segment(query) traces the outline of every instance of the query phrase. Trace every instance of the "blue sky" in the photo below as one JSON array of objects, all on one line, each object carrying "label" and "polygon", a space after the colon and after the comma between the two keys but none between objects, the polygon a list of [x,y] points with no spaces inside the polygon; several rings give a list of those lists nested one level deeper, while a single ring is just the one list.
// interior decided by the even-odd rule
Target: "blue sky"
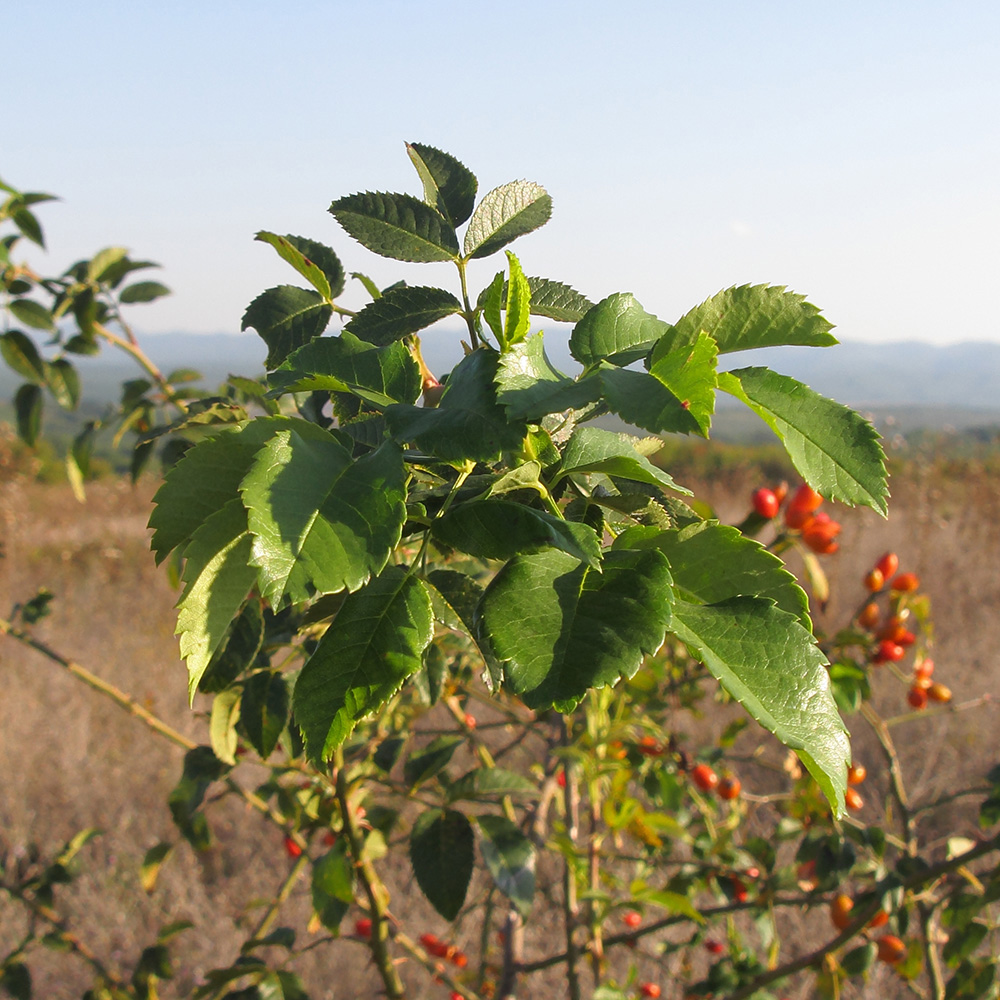
[{"label": "blue sky", "polygon": [[[173,297],[133,310],[139,330],[236,331],[246,304],[265,287],[297,279],[269,248],[251,239],[258,228],[303,235],[333,245],[348,267],[387,283],[401,276],[414,283],[454,285],[454,271],[445,265],[399,265],[373,256],[348,238],[325,210],[340,195],[366,189],[420,191],[402,143],[413,139],[451,151],[478,174],[481,192],[521,176],[544,184],[555,201],[552,222],[514,245],[527,272],[564,280],[596,300],[615,291],[632,291],[648,310],[670,321],[722,287],[747,282],[786,284],[822,308],[843,340],[1000,340],[1000,322],[993,301],[1000,275],[1000,4],[994,2],[904,3],[642,2],[328,2],[72,3],[23,4],[5,26],[4,68],[9,87],[0,175],[15,186],[51,191],[64,201],[42,209],[53,269],[111,243],[160,262]],[[473,274],[473,284],[485,283],[499,265],[491,259]]]}]

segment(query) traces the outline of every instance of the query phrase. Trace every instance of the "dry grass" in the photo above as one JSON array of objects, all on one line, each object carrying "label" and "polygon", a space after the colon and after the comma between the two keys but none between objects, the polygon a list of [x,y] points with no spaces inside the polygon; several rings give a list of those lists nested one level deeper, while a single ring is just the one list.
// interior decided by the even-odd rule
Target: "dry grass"
[{"label": "dry grass", "polygon": [[[217,845],[200,858],[186,848],[175,853],[154,895],[145,897],[138,884],[138,865],[146,848],[175,836],[165,800],[179,773],[181,753],[54,665],[8,640],[0,644],[0,669],[4,693],[0,708],[0,840],[23,852],[32,841],[50,853],[82,827],[98,826],[106,833],[86,850],[86,875],[61,896],[82,936],[115,965],[128,969],[162,923],[188,917],[211,931],[190,931],[179,948],[178,978],[163,994],[186,996],[204,969],[231,962],[258,912],[252,901],[269,896],[285,863],[280,834],[256,815],[228,802],[215,812]],[[39,637],[140,699],[190,738],[205,740],[204,720],[189,712],[173,631],[175,594],[149,555],[145,528],[151,490],[108,481],[91,487],[89,504],[80,507],[64,487],[41,487],[17,478],[0,485],[0,536],[6,556],[0,563],[0,606],[6,609],[46,585],[56,596],[53,614],[38,627]],[[996,478],[985,474],[945,482],[920,470],[895,486],[889,523],[865,512],[843,511],[842,552],[826,561],[834,593],[824,622],[838,623],[859,597],[858,582],[871,562],[890,547],[921,576],[932,599],[937,629],[934,653],[939,677],[953,689],[958,703],[998,689],[1000,578],[995,558],[1000,548],[1000,495]],[[947,712],[895,729],[914,802],[933,800],[990,768],[1000,738],[1000,716],[995,707],[964,713]],[[364,950],[346,942],[303,957],[295,966],[316,998],[368,997],[378,990]],[[87,980],[71,956],[54,955],[34,963],[37,995],[59,1000],[79,996]],[[446,930],[416,890],[407,871],[394,873],[394,907],[418,930]],[[864,818],[875,822],[886,785],[876,746],[857,721],[856,756],[870,763]],[[740,518],[753,481],[704,484],[723,519]],[[876,697],[884,714],[902,712],[905,689],[883,676]],[[968,807],[959,805],[928,834],[941,838],[969,823]],[[289,921],[303,927],[309,904],[304,884],[292,897]],[[560,996],[564,988],[555,972],[547,981],[532,980],[533,995]],[[0,906],[0,949],[18,932],[18,921]],[[473,950],[478,929],[470,925],[459,930],[459,943]],[[887,997],[891,984],[878,978],[868,987]],[[443,988],[435,985],[413,995],[444,996]],[[240,779],[250,783],[256,775],[244,764]],[[407,976],[415,984],[427,982],[423,973]],[[808,996],[806,986],[788,996]]]}]

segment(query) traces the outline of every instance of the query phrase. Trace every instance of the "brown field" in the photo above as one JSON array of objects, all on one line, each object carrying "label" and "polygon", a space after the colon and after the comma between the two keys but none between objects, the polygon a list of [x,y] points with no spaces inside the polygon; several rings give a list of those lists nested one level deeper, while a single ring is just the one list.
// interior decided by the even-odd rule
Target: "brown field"
[{"label": "brown field", "polygon": [[[141,892],[138,865],[148,847],[175,836],[165,799],[178,777],[182,753],[55,665],[8,639],[0,639],[0,848],[24,857],[31,843],[50,854],[79,829],[94,826],[105,832],[83,851],[83,875],[58,898],[79,936],[114,967],[128,970],[162,923],[187,917],[199,926],[178,940],[175,981],[163,984],[163,996],[188,996],[204,969],[231,963],[247,933],[287,865],[277,829],[228,800],[215,813],[216,846],[199,856],[185,846],[176,851],[152,896]],[[205,718],[187,709],[185,676],[173,638],[175,593],[148,553],[145,527],[152,488],[147,480],[138,490],[110,479],[90,486],[88,504],[79,506],[65,486],[42,486],[17,478],[0,485],[0,610],[46,586],[56,595],[52,613],[36,630],[45,642],[133,695],[192,739],[207,741]],[[818,624],[841,622],[860,597],[858,582],[870,563],[889,547],[899,552],[904,567],[920,573],[934,608],[936,676],[953,689],[957,706],[999,688],[1000,479],[973,467],[943,481],[929,465],[893,482],[892,513],[887,523],[867,512],[842,511],[842,552],[826,560],[834,597]],[[995,703],[969,711],[945,710],[895,729],[912,800],[926,802],[968,783],[997,763],[1000,717]],[[345,941],[307,954],[294,963],[315,999],[376,996],[378,983],[362,948]],[[44,952],[33,960],[36,996],[60,1000],[82,995],[90,974],[72,955]],[[417,932],[446,930],[401,867],[391,879],[395,908]],[[856,716],[856,754],[871,770],[862,819],[876,820],[887,784],[874,743]],[[742,517],[753,476],[720,476],[702,488],[724,520]],[[971,828],[972,806],[958,805],[926,832],[937,839]],[[883,675],[875,700],[886,715],[902,711],[905,689]],[[23,928],[19,912],[0,899],[0,956]],[[285,923],[304,928],[310,906],[306,880],[294,891]],[[827,935],[827,925],[815,921],[786,942],[783,959],[810,945],[809,934]],[[524,996],[562,996],[564,987],[556,977],[533,979]],[[403,970],[416,996],[445,997],[445,987],[426,984],[425,974]],[[882,968],[869,982],[865,996],[896,996],[891,973]],[[458,929],[458,942],[473,952],[479,929],[466,921]],[[656,968],[639,953],[632,956],[642,978],[656,976]],[[806,979],[781,992],[801,1000],[811,993]],[[237,776],[248,785],[265,775],[242,764]],[[680,996],[665,986],[664,998]]]}]

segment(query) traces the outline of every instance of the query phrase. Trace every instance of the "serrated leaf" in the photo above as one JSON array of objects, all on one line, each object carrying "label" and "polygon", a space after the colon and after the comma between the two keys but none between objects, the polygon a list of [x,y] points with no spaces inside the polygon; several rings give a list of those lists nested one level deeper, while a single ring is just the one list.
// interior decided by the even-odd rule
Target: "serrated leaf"
[{"label": "serrated leaf", "polygon": [[78,406],[80,395],[80,382],[77,370],[68,360],[61,358],[49,363],[46,370],[46,386],[61,407],[68,410],[73,410]]},{"label": "serrated leaf", "polygon": [[706,334],[700,334],[693,344],[665,353],[650,365],[650,374],[661,382],[674,394],[697,423],[701,434],[707,438],[714,410],[717,382],[716,371],[718,348],[714,340]]},{"label": "serrated leaf", "polygon": [[43,400],[42,391],[38,385],[32,384],[23,384],[17,391],[14,398],[14,402],[18,435],[27,446],[34,446],[40,430],[43,407]]},{"label": "serrated leaf", "polygon": [[487,669],[485,680],[492,691],[498,688],[502,679],[502,672],[499,664],[494,657],[488,643],[479,641],[476,620],[477,609],[483,594],[483,588],[467,574],[451,570],[433,570],[427,577],[435,618],[448,628],[467,634],[480,651]]},{"label": "serrated leaf", "polygon": [[598,375],[603,397],[609,409],[629,424],[656,433],[674,433],[706,435],[695,418],[676,395],[655,377],[644,372],[612,367],[601,369]]},{"label": "serrated leaf", "polygon": [[342,263],[333,249],[322,243],[304,237],[286,234],[284,238],[312,264],[318,267],[325,275],[330,291],[330,298],[335,299],[341,295],[345,286],[345,275]]},{"label": "serrated leaf", "polygon": [[849,739],[832,697],[825,658],[811,634],[795,617],[762,598],[738,597],[712,605],[698,606],[679,600],[675,602],[670,629],[757,721],[795,751],[820,786],[838,817],[843,813],[847,771],[851,758]]},{"label": "serrated leaf", "polygon": [[258,418],[204,440],[187,450],[181,460],[172,467],[153,499],[155,506],[147,525],[154,530],[150,545],[159,563],[176,547],[185,543],[205,520],[238,494],[239,485],[251,466],[258,450],[277,433],[284,430],[294,430],[297,436],[326,442],[338,438],[311,422],[289,417],[276,416]]},{"label": "serrated leaf", "polygon": [[345,330],[367,342],[379,346],[384,346],[417,332],[448,316],[461,312],[462,306],[458,299],[448,291],[439,288],[419,286],[401,286],[387,289],[380,298],[368,304],[345,326]]},{"label": "serrated leaf", "polygon": [[615,540],[615,547],[639,549],[655,547],[666,556],[670,564],[677,596],[691,603],[716,604],[738,596],[761,597],[772,601],[781,609],[795,616],[804,628],[811,629],[808,598],[782,560],[754,539],[744,536],[737,528],[712,521],[702,521],[682,528],[663,531],[641,527],[627,529]]},{"label": "serrated leaf", "polygon": [[326,854],[322,856],[314,863],[311,884],[311,891],[313,908],[322,925],[335,933],[353,901],[353,884],[354,880],[352,860],[347,855],[345,838],[340,838]]},{"label": "serrated leaf", "polygon": [[323,391],[332,392],[350,392],[376,408],[382,408],[394,402],[413,403],[420,395],[421,381],[419,367],[410,352],[401,342],[384,347],[376,347],[345,331],[338,336],[318,338],[295,352],[276,370],[268,376],[272,396],[293,392]]},{"label": "serrated leaf", "polygon": [[[527,280],[531,295],[531,315],[549,318],[559,322],[578,323],[588,311],[594,307],[594,303],[571,287],[559,281],[535,276],[528,276]],[[497,302],[502,302],[507,293],[507,284],[503,279],[503,272],[499,274],[500,287]],[[480,292],[477,307],[485,310],[487,296],[492,285]],[[497,309],[497,320],[499,323],[499,303]]]},{"label": "serrated leaf", "polygon": [[531,291],[517,257],[511,251],[505,251],[508,260],[510,276],[508,280],[505,307],[504,335],[502,343],[504,351],[524,340],[530,328]]},{"label": "serrated leaf", "polygon": [[96,254],[86,264],[86,277],[88,281],[106,281],[109,270],[113,268],[127,258],[128,252],[126,248],[120,247],[109,247],[103,249]]},{"label": "serrated leaf", "polygon": [[184,552],[186,563],[182,578],[186,585],[180,600],[176,632],[180,637],[181,656],[186,660],[189,677],[189,696],[192,701],[199,681],[254,584],[257,572],[250,562],[252,538],[247,528],[247,515],[238,497],[234,498],[206,519],[194,533]]},{"label": "serrated leaf", "polygon": [[782,441],[795,467],[811,486],[826,498],[854,506],[861,503],[886,517],[888,492],[884,455],[877,433],[869,422],[849,408],[822,396],[796,380],[760,366],[719,374],[719,387],[742,401],[761,417]]},{"label": "serrated leaf", "polygon": [[538,420],[550,413],[557,413],[569,409],[579,409],[600,398],[601,384],[596,377],[587,378],[577,381],[558,371],[550,362],[545,352],[542,332],[527,338],[523,343],[517,344],[501,356],[496,379],[498,401],[504,406],[509,417],[515,419]]},{"label": "serrated leaf", "polygon": [[478,558],[508,560],[518,554],[551,547],[559,549],[595,568],[600,566],[601,552],[600,540],[594,530],[585,524],[572,522],[513,501],[489,499],[455,504],[445,515],[434,522],[433,536],[448,546]]},{"label": "serrated leaf", "polygon": [[418,143],[406,143],[407,152],[417,171],[422,183],[427,204],[435,208],[454,226],[460,225],[467,220],[473,211],[478,184],[476,177],[460,161],[448,154],[433,147]]},{"label": "serrated leaf", "polygon": [[238,743],[236,725],[240,717],[239,705],[240,701],[240,691],[236,689],[228,689],[217,694],[213,700],[210,718],[210,741],[213,752],[217,758],[225,763],[232,765],[236,763],[235,754]]},{"label": "serrated leaf", "polygon": [[[301,237],[283,236],[267,231],[259,231],[254,237],[256,241],[265,242],[272,246],[280,256],[311,284],[327,303],[335,297],[329,277],[323,269],[314,261],[307,254],[298,244],[303,241]],[[327,252],[339,264],[335,254],[328,248],[324,248]],[[341,269],[341,291],[343,284],[343,275]]]},{"label": "serrated leaf", "polygon": [[396,405],[387,408],[385,415],[392,437],[401,442],[413,442],[421,449],[446,462],[470,460],[489,462],[498,459],[502,451],[519,449],[526,430],[524,423],[508,423],[504,409],[497,402],[494,384],[499,358],[497,352],[482,348],[466,356],[451,373],[438,407],[432,408]]},{"label": "serrated leaf", "polygon": [[401,686],[406,679],[421,667],[421,655],[433,636],[433,621],[429,597],[421,582],[392,565],[360,591],[347,595],[332,627],[328,629],[300,673],[293,696],[294,715],[302,731],[308,753],[313,760],[324,760],[346,739],[358,721],[381,707]]},{"label": "serrated leaf", "polygon": [[443,771],[464,739],[456,735],[443,735],[432,740],[430,744],[410,756],[404,764],[404,780],[410,789]]},{"label": "serrated leaf", "polygon": [[519,796],[534,797],[540,792],[533,782],[516,772],[497,767],[478,767],[462,776],[448,786],[447,795],[449,802],[465,799],[476,800],[491,799],[509,796]]},{"label": "serrated leaf", "polygon": [[21,331],[12,330],[0,335],[0,354],[9,367],[17,374],[36,385],[44,382],[46,366],[33,340]]},{"label": "serrated leaf", "polygon": [[318,594],[358,589],[384,566],[400,538],[405,516],[405,470],[400,450],[390,442],[356,461],[337,440],[320,441],[307,439],[290,430],[277,432],[258,453],[240,488],[253,538],[252,563],[257,568],[261,593],[277,608],[287,599],[296,604]]},{"label": "serrated leaf", "polygon": [[573,433],[565,448],[558,476],[559,480],[569,475],[599,472],[607,475],[663,487],[687,495],[692,492],[680,486],[666,473],[656,467],[638,452],[628,436],[594,427],[578,427]]},{"label": "serrated leaf", "polygon": [[481,258],[496,252],[517,238],[530,232],[545,224],[551,216],[552,201],[542,185],[532,182],[520,180],[507,183],[487,193],[474,211],[465,234],[463,252],[466,257]]},{"label": "serrated leaf", "polygon": [[44,249],[45,245],[42,229],[35,215],[26,208],[17,208],[11,212],[10,217],[20,231],[25,237]]},{"label": "serrated leaf", "polygon": [[630,293],[615,293],[596,303],[576,324],[570,336],[570,350],[573,357],[586,367],[605,361],[615,366],[625,366],[645,356],[669,328],[668,324],[646,312]]},{"label": "serrated leaf", "polygon": [[500,271],[483,291],[478,299],[478,306],[482,311],[483,318],[499,343],[503,343],[504,330],[501,313],[506,287],[504,272]]},{"label": "serrated leaf", "polygon": [[284,285],[268,289],[252,301],[243,315],[241,330],[254,329],[269,347],[266,365],[269,370],[276,368],[294,351],[322,334],[328,325],[332,312],[331,308],[317,292],[295,286]]},{"label": "serrated leaf", "polygon": [[368,249],[382,256],[409,262],[427,262],[452,260],[458,257],[458,242],[454,229],[436,209],[409,195],[377,192],[366,192],[343,197],[333,202],[329,210],[349,234]]},{"label": "serrated leaf", "polygon": [[666,558],[656,550],[642,552],[618,550],[606,554],[601,574],[558,550],[516,557],[499,572],[484,594],[479,611],[479,630],[503,665],[505,684],[532,709],[576,702],[591,688],[615,684],[621,677],[630,678],[640,666],[643,656],[659,648],[670,620],[671,576]]},{"label": "serrated leaf", "polygon": [[492,815],[481,815],[476,818],[483,838],[480,842],[480,851],[497,888],[511,900],[523,918],[527,919],[532,907],[535,890],[535,850],[531,841],[517,826],[504,816]]},{"label": "serrated leaf", "polygon": [[421,814],[414,825],[410,840],[410,859],[418,884],[437,912],[447,920],[453,921],[462,908],[474,866],[474,836],[471,824],[463,814],[453,810],[430,809]]},{"label": "serrated leaf", "polygon": [[171,294],[171,290],[159,282],[151,281],[145,281],[132,284],[123,289],[118,298],[122,304],[146,303]]},{"label": "serrated leaf", "polygon": [[670,352],[694,344],[703,331],[716,341],[720,353],[779,345],[830,346],[838,342],[829,332],[832,326],[804,296],[787,291],[783,286],[743,285],[721,291],[690,311],[668,330],[653,350],[652,359],[654,363]]},{"label": "serrated leaf", "polygon": [[252,745],[262,759],[266,760],[277,746],[278,740],[288,720],[289,704],[289,694],[287,682],[280,671],[265,670],[253,674],[244,685],[240,717],[244,729]]},{"label": "serrated leaf", "polygon": [[159,874],[173,847],[172,843],[160,842],[146,852],[143,859],[140,870],[140,881],[143,889],[148,895],[154,891]]},{"label": "serrated leaf", "polygon": [[23,323],[32,328],[55,332],[56,326],[51,311],[41,304],[28,299],[20,298],[13,298],[8,301],[7,307],[14,316]]}]

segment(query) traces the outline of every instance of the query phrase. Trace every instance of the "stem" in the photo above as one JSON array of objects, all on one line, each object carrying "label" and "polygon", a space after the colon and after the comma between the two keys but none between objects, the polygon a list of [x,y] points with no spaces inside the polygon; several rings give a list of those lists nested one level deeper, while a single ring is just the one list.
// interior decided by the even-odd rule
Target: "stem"
[{"label": "stem", "polygon": [[258,940],[267,934],[278,915],[282,905],[286,902],[298,880],[311,860],[307,853],[303,853],[298,857],[289,873],[283,881],[275,897],[254,929],[249,940]]},{"label": "stem", "polygon": [[96,332],[110,343],[130,355],[153,380],[169,402],[175,406],[182,413],[187,413],[187,405],[181,400],[177,398],[177,391],[166,379],[160,370],[148,357],[138,344],[132,332],[119,316],[118,321],[126,332],[126,338],[122,338],[101,324],[95,321],[92,326]]},{"label": "stem", "polygon": [[364,857],[364,845],[349,802],[347,775],[342,748],[338,747],[334,756],[335,778],[335,792],[340,807],[343,831],[347,838],[356,871],[368,899],[372,928],[370,943],[373,959],[378,969],[385,987],[386,996],[392,1000],[402,1000],[406,993],[388,948],[389,926],[387,915],[387,893],[370,859]]},{"label": "stem", "polygon": [[513,907],[508,910],[504,930],[503,963],[501,977],[497,994],[500,1000],[515,1000],[516,994],[518,972],[523,954],[523,946],[524,930],[523,923],[518,912]]},{"label": "stem", "polygon": [[471,341],[471,346],[474,350],[480,346],[480,339],[473,320],[473,312],[468,295],[466,270],[467,260],[460,258],[456,262],[459,273],[464,309],[464,315],[470,335]]},{"label": "stem", "polygon": [[[154,732],[187,751],[195,749],[198,745],[149,711],[132,697],[115,686],[103,680],[81,665],[64,657],[50,647],[14,625],[6,619],[0,618],[0,635],[5,635],[40,653],[51,661],[61,666],[88,686],[106,696],[121,708],[141,721]],[[255,809],[263,814],[304,849],[308,846],[302,837],[277,810],[271,808],[263,798],[239,785],[230,775],[224,779],[226,785]]]},{"label": "stem", "polygon": [[[574,935],[579,913],[575,870],[568,856],[564,860],[563,883],[563,897],[566,949],[565,956],[570,1000],[582,1000],[577,964],[579,954]],[[568,760],[564,764],[565,783],[564,796],[566,815],[567,836],[571,846],[574,851],[579,830],[579,790],[573,762]],[[562,719],[562,743],[565,748],[569,743],[569,727],[565,715]]]}]

